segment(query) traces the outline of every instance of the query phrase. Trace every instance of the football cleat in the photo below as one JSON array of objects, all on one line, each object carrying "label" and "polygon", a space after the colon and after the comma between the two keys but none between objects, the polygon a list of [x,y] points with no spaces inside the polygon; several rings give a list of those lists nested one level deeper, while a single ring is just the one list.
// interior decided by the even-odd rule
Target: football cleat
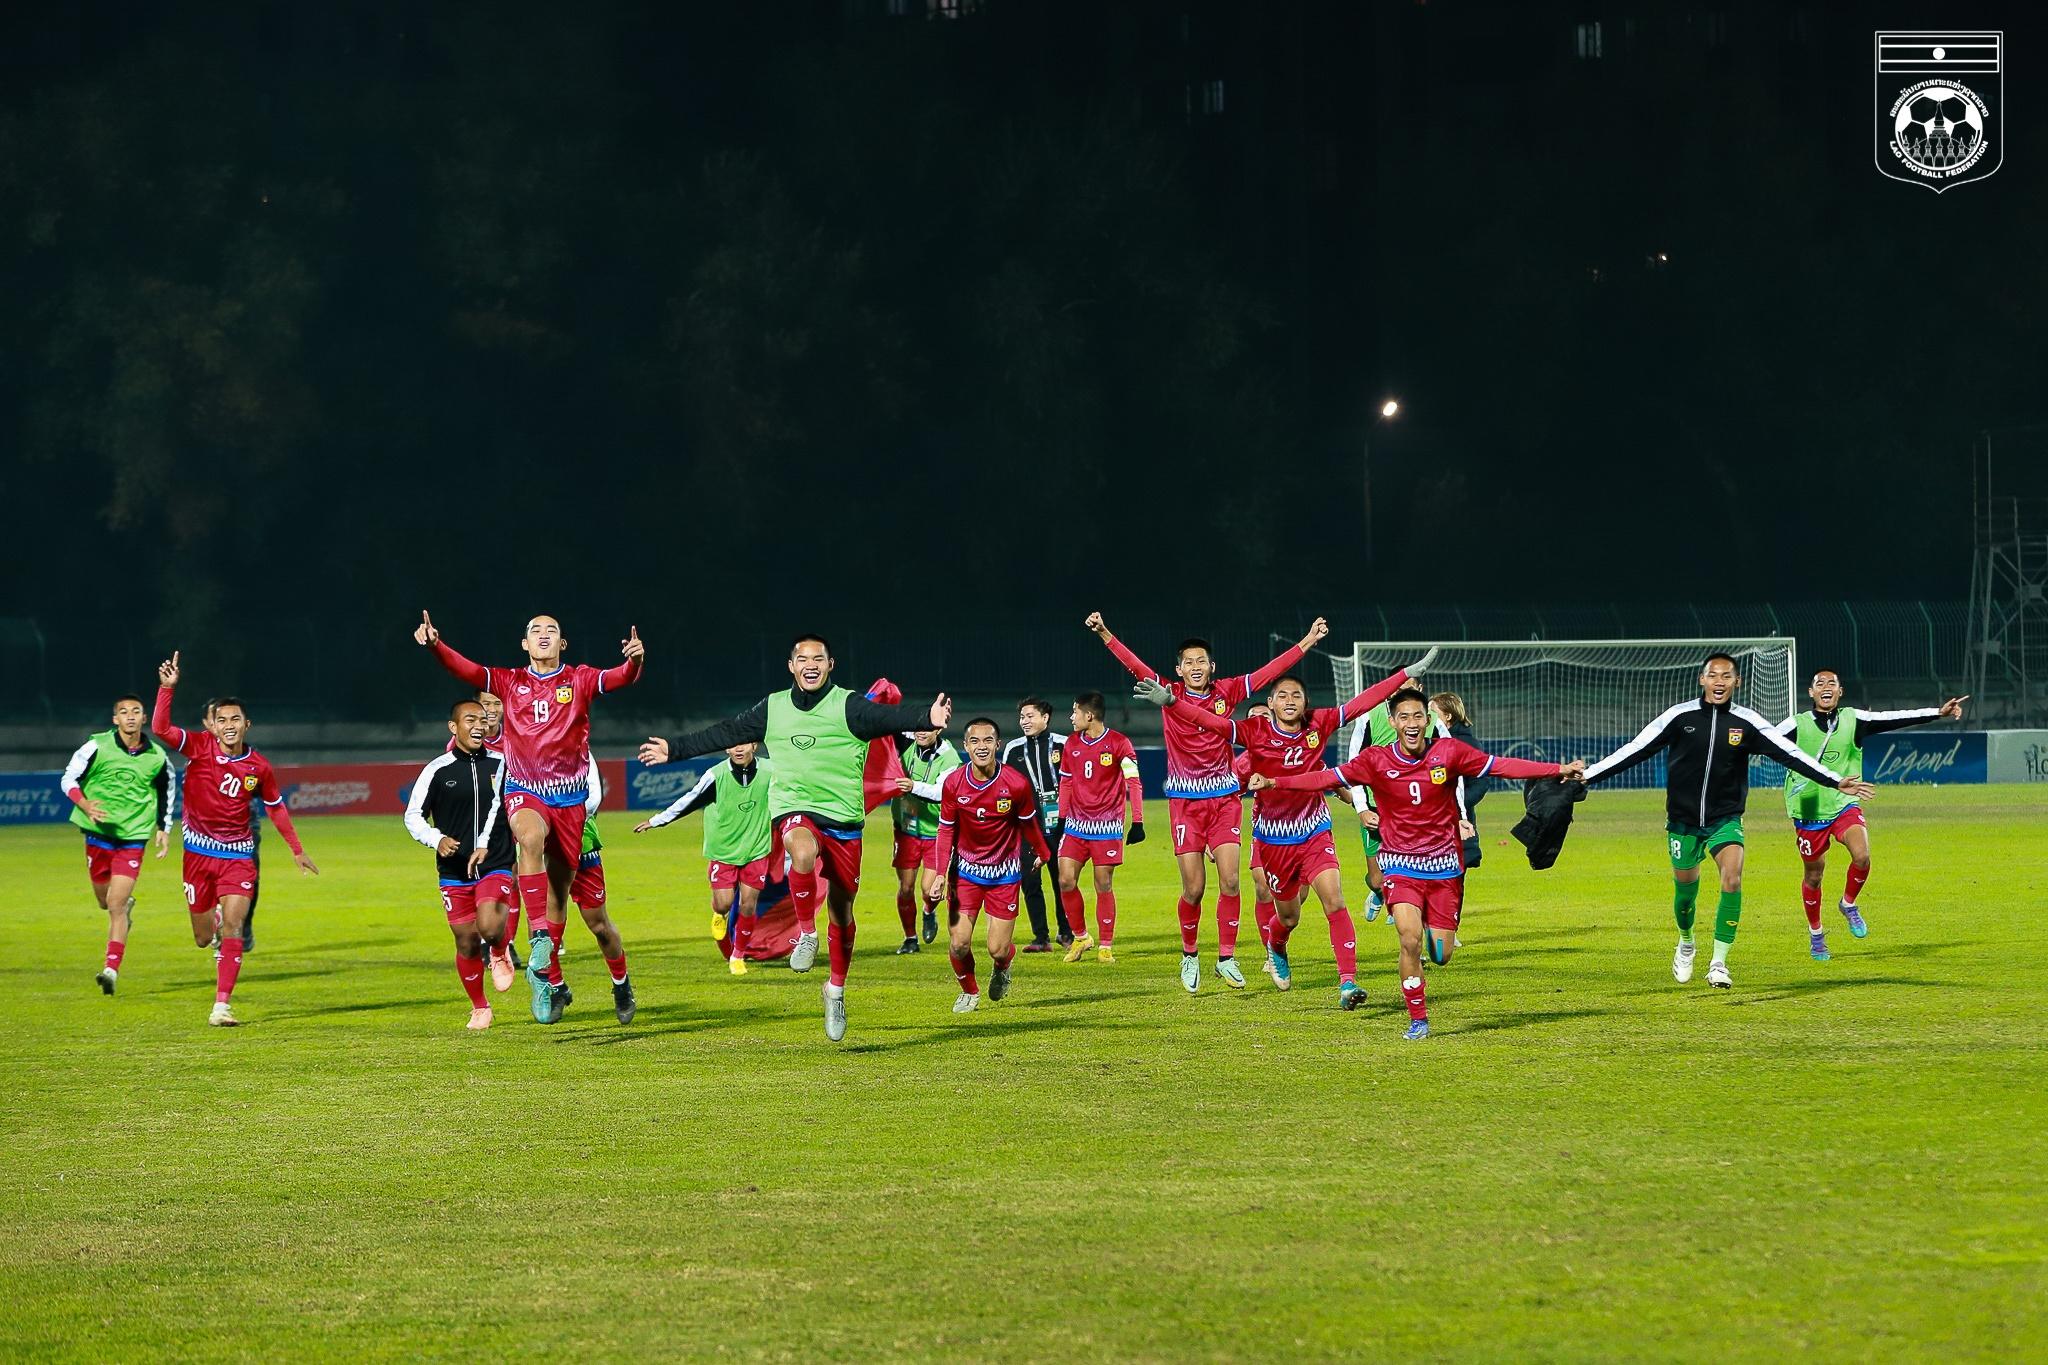
[{"label": "football cleat", "polygon": [[1270,950],[1268,969],[1279,989],[1285,991],[1291,989],[1291,967],[1286,952],[1281,949]]},{"label": "football cleat", "polygon": [[1064,959],[1066,963],[1076,963],[1081,960],[1087,950],[1092,944],[1092,939],[1085,933],[1073,939],[1066,952]]},{"label": "football cleat", "polygon": [[928,944],[934,942],[938,932],[938,926],[935,912],[932,908],[928,908],[923,912],[921,929],[923,942]]},{"label": "football cleat", "polygon": [[1199,955],[1190,953],[1182,954],[1179,972],[1180,981],[1185,990],[1191,994],[1198,993],[1200,981]]},{"label": "football cleat", "polygon": [[1810,931],[1810,950],[1812,958],[1817,961],[1831,961],[1831,954],[1826,943],[1824,931]]},{"label": "football cleat", "polygon": [[508,953],[500,950],[489,953],[489,963],[494,989],[501,994],[510,989],[515,979],[515,973]]},{"label": "football cleat", "polygon": [[1234,958],[1222,958],[1215,964],[1215,974],[1233,989],[1243,989],[1247,983]]},{"label": "football cleat", "polygon": [[1672,963],[1672,972],[1676,981],[1682,984],[1690,981],[1694,971],[1695,943],[1682,941],[1677,945]]},{"label": "football cleat", "polygon": [[1366,901],[1364,909],[1364,916],[1368,923],[1376,920],[1384,905],[1381,895],[1377,892],[1370,892]]},{"label": "football cleat", "polygon": [[844,1038],[847,1028],[847,1016],[843,987],[835,988],[828,983],[824,991],[824,1029],[828,1040],[836,1042]]},{"label": "football cleat", "polygon": [[711,915],[711,937],[717,941],[722,941],[726,938],[728,930],[728,918],[722,911],[712,910]]},{"label": "football cleat", "polygon": [[1708,983],[1713,987],[1726,989],[1732,987],[1732,980],[1729,970],[1725,961],[1712,961],[1709,966],[1707,974]]},{"label": "football cleat", "polygon": [[490,1028],[494,1018],[492,1008],[487,1005],[482,1007],[476,1007],[472,1009],[466,1027],[468,1031],[483,1031]]},{"label": "football cleat", "polygon": [[1053,950],[1050,942],[1042,940],[1035,940],[1023,947],[1020,951],[1029,954],[1049,953]]},{"label": "football cleat", "polygon": [[553,944],[551,937],[543,932],[530,937],[526,973],[531,995],[530,1010],[535,1021],[546,1025],[559,1021],[561,1008],[554,998],[553,988],[548,980],[547,971],[552,960]]},{"label": "football cleat", "polygon": [[731,975],[740,976],[747,974],[747,967],[743,958],[739,953],[735,952],[728,960],[728,967]]},{"label": "football cleat", "polygon": [[1845,917],[1853,937],[1860,939],[1868,934],[1868,926],[1856,905],[1843,901],[1838,904],[1838,908]]},{"label": "football cleat", "polygon": [[895,955],[904,955],[917,953],[921,951],[921,945],[916,935],[906,937],[895,951]]},{"label": "football cleat", "polygon": [[1367,995],[1364,989],[1353,980],[1340,981],[1339,990],[1339,1002],[1341,1010],[1352,1011],[1366,1003]]},{"label": "football cleat", "polygon": [[620,1025],[630,1024],[637,1013],[637,999],[629,976],[627,979],[613,983],[612,988],[616,1016]]},{"label": "football cleat", "polygon": [[796,972],[808,972],[814,966],[818,947],[818,937],[815,931],[799,935],[789,957],[790,969]]},{"label": "football cleat", "polygon": [[1011,970],[1007,964],[995,967],[992,971],[988,986],[988,996],[991,1001],[1001,1001],[1008,994],[1011,982]]},{"label": "football cleat", "polygon": [[115,992],[117,977],[116,969],[109,967],[103,967],[96,975],[95,980],[104,994],[110,996]]},{"label": "football cleat", "polygon": [[238,1027],[239,1021],[233,1016],[228,1002],[218,1002],[213,1005],[208,1021],[208,1025],[216,1027]]},{"label": "football cleat", "polygon": [[962,992],[956,999],[951,1010],[957,1014],[964,1014],[974,1011],[978,1006],[980,996],[976,993]]},{"label": "football cleat", "polygon": [[1425,1039],[1429,1037],[1430,1030],[1427,1018],[1410,1021],[1404,1034],[1404,1039],[1411,1041]]},{"label": "football cleat", "polygon": [[1105,943],[1098,947],[1097,956],[1099,962],[1112,965],[1116,960],[1112,945]]}]

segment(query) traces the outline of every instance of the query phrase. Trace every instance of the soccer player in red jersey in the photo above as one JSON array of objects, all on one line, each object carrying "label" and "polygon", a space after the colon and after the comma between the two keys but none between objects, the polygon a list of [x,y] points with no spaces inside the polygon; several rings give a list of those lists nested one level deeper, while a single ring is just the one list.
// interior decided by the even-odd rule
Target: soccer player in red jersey
[{"label": "soccer player in red jersey", "polygon": [[[1254,787],[1254,856],[1273,898],[1273,920],[1266,928],[1269,973],[1282,991],[1291,988],[1291,964],[1286,947],[1299,919],[1303,888],[1313,887],[1324,908],[1339,977],[1339,1006],[1352,1011],[1366,1000],[1356,981],[1356,931],[1346,903],[1327,805],[1318,793],[1280,792]],[[1272,777],[1324,766],[1331,743],[1342,727],[1405,685],[1411,673],[1404,669],[1336,708],[1309,708],[1304,683],[1292,673],[1275,680],[1267,698],[1270,715],[1237,723],[1184,699],[1174,698],[1158,682],[1141,680],[1135,693],[1156,705],[1164,698],[1172,715],[1242,746],[1250,759],[1250,775]]]},{"label": "soccer player in red jersey", "polygon": [[[522,640],[529,663],[517,669],[479,666],[446,645],[425,611],[414,635],[457,680],[503,699],[504,811],[517,847],[518,892],[529,923],[528,975],[534,1019],[545,1024],[558,1022],[567,1003],[565,986],[550,978],[560,934],[580,864],[590,788],[589,709],[595,698],[640,680],[645,650],[634,627],[621,643],[623,662],[605,670],[562,662],[566,642],[558,620],[543,614],[529,620]],[[584,914],[610,969],[616,1013],[621,1023],[630,1022],[637,1008],[622,941],[600,905],[596,915]]]},{"label": "soccer player in red jersey", "polygon": [[[1244,978],[1234,959],[1240,916],[1241,785],[1231,769],[1232,751],[1228,737],[1212,729],[1196,726],[1168,709],[1162,717],[1167,761],[1166,793],[1181,887],[1178,911],[1182,945],[1181,981],[1191,993],[1199,988],[1198,936],[1206,881],[1206,858],[1214,858],[1217,872],[1218,976],[1233,988],[1243,988]],[[1300,662],[1306,651],[1328,635],[1327,622],[1319,616],[1298,644],[1249,675],[1218,677],[1208,641],[1198,638],[1185,639],[1176,651],[1175,678],[1160,674],[1110,632],[1098,611],[1084,622],[1136,679],[1162,683],[1174,697],[1223,718],[1253,694],[1266,689]]]},{"label": "soccer player in red jersey", "polygon": [[1462,909],[1463,853],[1455,779],[1493,776],[1506,779],[1582,778],[1585,766],[1581,759],[1562,765],[1489,755],[1457,739],[1435,733],[1428,698],[1419,688],[1403,687],[1391,697],[1396,743],[1369,747],[1340,766],[1276,777],[1255,773],[1249,785],[1256,791],[1325,792],[1350,784],[1370,788],[1379,810],[1384,897],[1399,929],[1402,994],[1409,1013],[1408,1040],[1427,1038],[1429,1031],[1421,961],[1425,943],[1431,961],[1439,966],[1451,960]]},{"label": "soccer player in red jersey", "polygon": [[953,1007],[956,1013],[970,1012],[979,1004],[973,949],[974,922],[985,908],[989,916],[987,943],[993,966],[988,995],[993,1002],[1002,1000],[1009,990],[1024,848],[1028,845],[1043,863],[1052,861],[1052,853],[1038,824],[1035,798],[1028,780],[1016,769],[1001,763],[998,731],[992,718],[978,717],[968,723],[963,738],[969,764],[949,771],[942,780],[938,834],[924,855],[923,890],[927,903],[936,903],[948,893],[948,870],[957,851],[957,904],[950,921],[950,959],[962,990]]},{"label": "soccer player in red jersey", "polygon": [[217,908],[221,952],[216,967],[216,997],[208,1023],[228,1028],[238,1024],[229,1006],[243,958],[242,927],[258,880],[252,858],[255,842],[250,797],[259,798],[303,873],[316,876],[319,870],[303,849],[267,759],[245,744],[250,723],[240,699],[225,696],[216,701],[211,731],[190,732],[172,723],[171,708],[180,672],[180,655],[175,653],[159,666],[160,685],[151,722],[155,737],[190,760],[184,781],[183,878],[195,945],[207,947],[215,937]]},{"label": "soccer player in red jersey", "polygon": [[1070,714],[1072,731],[1062,749],[1058,802],[1065,824],[1058,852],[1058,879],[1062,909],[1075,936],[1063,960],[1077,963],[1090,945],[1079,875],[1083,863],[1092,863],[1100,962],[1112,963],[1116,908],[1112,878],[1122,862],[1126,840],[1124,817],[1127,804],[1132,816],[1127,842],[1134,846],[1145,840],[1143,794],[1131,740],[1105,726],[1106,701],[1098,691],[1077,696]]}]

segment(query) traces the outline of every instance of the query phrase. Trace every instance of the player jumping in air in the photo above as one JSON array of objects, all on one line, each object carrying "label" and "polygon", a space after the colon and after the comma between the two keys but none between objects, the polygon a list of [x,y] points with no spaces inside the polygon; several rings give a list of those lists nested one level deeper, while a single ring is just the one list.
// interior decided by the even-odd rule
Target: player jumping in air
[{"label": "player jumping in air", "polygon": [[695,785],[663,811],[635,827],[635,834],[662,827],[696,810],[704,809],[703,850],[711,892],[714,937],[725,937],[729,913],[738,902],[728,967],[732,975],[746,975],[745,956],[753,937],[759,899],[774,871],[775,837],[768,799],[774,764],[758,754],[758,745],[745,742],[728,748],[724,761],[707,768]]},{"label": "player jumping in air", "polygon": [[482,985],[487,951],[496,990],[508,990],[514,979],[509,960],[493,950],[507,934],[507,905],[515,898],[513,842],[501,816],[502,759],[487,748],[485,712],[478,702],[466,699],[452,707],[449,722],[453,746],[425,765],[412,785],[403,820],[412,838],[435,852],[441,899],[455,943],[455,970],[472,1007],[466,1028],[475,1032],[490,1028],[494,1015]]},{"label": "player jumping in air", "polygon": [[[1323,906],[1338,972],[1340,1009],[1355,1010],[1367,997],[1356,981],[1356,933],[1345,899],[1327,804],[1318,793],[1323,788],[1280,790],[1253,782],[1255,859],[1274,901],[1274,919],[1266,931],[1269,973],[1281,990],[1291,989],[1290,935],[1299,921],[1303,889],[1312,886]],[[1250,759],[1250,776],[1271,778],[1326,768],[1330,744],[1342,728],[1406,685],[1412,673],[1427,667],[1428,656],[1409,669],[1398,672],[1336,708],[1309,708],[1304,683],[1292,673],[1276,679],[1267,697],[1269,716],[1237,722],[1187,700],[1168,697],[1171,716],[1242,746]],[[1168,693],[1159,683],[1141,679],[1136,693],[1155,704]],[[1184,957],[1183,982],[1192,992],[1200,974],[1187,971]],[[1234,987],[1243,985],[1241,974],[1225,977]]]},{"label": "player jumping in air", "polygon": [[1078,963],[1091,943],[1078,875],[1083,864],[1092,862],[1100,961],[1112,964],[1116,909],[1113,881],[1116,868],[1122,864],[1126,839],[1124,817],[1127,804],[1132,817],[1127,840],[1132,847],[1145,840],[1143,795],[1133,746],[1126,736],[1105,727],[1106,701],[1099,692],[1087,692],[1075,698],[1070,715],[1072,730],[1062,749],[1058,801],[1065,825],[1058,850],[1058,883],[1062,909],[1074,937],[1063,960]]},{"label": "player jumping in air", "polygon": [[[904,775],[899,784],[903,793],[891,801],[894,830],[893,868],[898,873],[897,908],[905,939],[897,950],[898,955],[920,952],[918,920],[920,871],[930,844],[938,835],[937,800],[924,795],[935,791],[946,775],[961,765],[959,753],[936,730],[920,729],[913,733],[911,744],[903,749],[901,759]],[[936,900],[923,899],[922,941],[927,944],[937,938]]]},{"label": "player jumping in air", "polygon": [[303,848],[267,760],[244,742],[251,723],[239,698],[223,697],[216,700],[211,731],[193,732],[172,724],[171,709],[180,673],[180,655],[175,653],[159,666],[160,687],[151,719],[154,736],[189,759],[185,780],[183,880],[195,945],[206,947],[218,935],[220,942],[216,973],[216,997],[208,1022],[214,1026],[236,1026],[230,1003],[243,958],[242,927],[259,877],[251,858],[255,842],[250,798],[258,797],[303,874],[318,875],[318,869]]},{"label": "player jumping in air", "polygon": [[770,812],[790,861],[790,893],[800,935],[789,959],[793,971],[808,971],[815,962],[817,943],[815,920],[820,876],[827,886],[829,973],[823,993],[825,1033],[838,1042],[846,1032],[845,984],[855,936],[854,902],[859,883],[861,842],[867,808],[864,781],[869,741],[909,730],[946,728],[952,702],[942,692],[928,704],[882,705],[830,683],[834,662],[829,645],[820,634],[804,634],[793,640],[787,666],[793,683],[735,717],[673,739],[650,738],[640,749],[641,762],[652,766],[750,743],[763,745],[774,764],[769,787]]},{"label": "player jumping in air", "polygon": [[1414,1041],[1430,1035],[1421,955],[1441,966],[1451,959],[1462,908],[1463,858],[1456,790],[1457,777],[1576,778],[1585,766],[1577,760],[1565,765],[1493,756],[1436,732],[1427,697],[1419,688],[1403,687],[1390,698],[1396,744],[1368,747],[1336,769],[1324,768],[1276,778],[1257,772],[1249,783],[1254,790],[1328,791],[1347,784],[1370,787],[1379,809],[1384,895],[1400,936],[1401,989],[1410,1020],[1405,1037]]},{"label": "player jumping in air", "polygon": [[[923,874],[925,900],[932,905],[947,894],[949,879],[957,886],[957,907],[950,918],[949,954],[961,991],[953,1007],[955,1013],[971,1012],[979,1003],[973,948],[974,923],[984,909],[989,915],[987,943],[993,967],[988,993],[991,1002],[1003,1000],[1009,988],[1024,847],[1030,847],[1043,863],[1053,857],[1038,823],[1034,796],[1028,779],[999,759],[999,735],[993,720],[977,716],[963,732],[969,763],[948,772],[941,783],[937,835],[926,853]],[[957,878],[950,872],[957,852]]]},{"label": "player jumping in air", "polygon": [[1827,788],[1857,799],[1875,790],[1859,779],[1837,776],[1778,736],[1763,716],[1732,701],[1741,681],[1736,660],[1726,653],[1714,653],[1705,660],[1699,678],[1701,696],[1668,709],[1617,750],[1587,768],[1583,779],[1590,784],[1612,777],[1665,751],[1667,758],[1667,846],[1674,879],[1674,913],[1680,936],[1671,967],[1676,981],[1686,983],[1693,975],[1695,948],[1693,936],[1701,861],[1711,857],[1720,875],[1713,956],[1708,973],[1709,984],[1726,989],[1733,984],[1726,962],[1741,916],[1744,849],[1741,819],[1747,803],[1750,755],[1761,754]]},{"label": "player jumping in air", "polygon": [[[1822,893],[1826,852],[1831,841],[1842,842],[1851,860],[1839,907],[1856,939],[1868,933],[1857,899],[1869,876],[1871,861],[1866,821],[1859,802],[1839,790],[1828,792],[1788,769],[1785,786],[1787,813],[1793,822],[1795,842],[1803,864],[1802,901],[1809,927],[1811,957],[1822,962],[1831,959],[1822,925]],[[1950,698],[1937,707],[1875,712],[1840,706],[1844,689],[1836,670],[1821,669],[1814,674],[1808,692],[1814,706],[1783,721],[1775,730],[1829,771],[1845,777],[1862,777],[1862,745],[1869,736],[1943,719],[1961,719],[1967,696]]]},{"label": "player jumping in air", "polygon": [[[1205,858],[1214,858],[1217,871],[1218,976],[1234,988],[1245,984],[1234,958],[1240,915],[1240,857],[1242,810],[1239,782],[1231,769],[1231,742],[1216,730],[1196,726],[1168,709],[1162,717],[1167,760],[1166,794],[1182,892],[1177,906],[1182,942],[1181,980],[1191,993],[1200,987],[1198,939],[1206,877]],[[1217,676],[1209,642],[1195,637],[1180,644],[1171,680],[1147,664],[1110,632],[1098,611],[1084,622],[1136,679],[1158,681],[1176,698],[1225,719],[1252,694],[1265,690],[1300,662],[1306,651],[1328,635],[1327,621],[1318,616],[1300,642],[1250,675]]]},{"label": "player jumping in air", "polygon": [[169,828],[175,806],[175,784],[167,755],[145,732],[147,718],[141,698],[131,694],[115,699],[110,730],[93,734],[73,754],[60,779],[60,788],[74,806],[69,819],[83,831],[89,880],[98,905],[108,913],[109,935],[103,966],[94,978],[105,995],[114,992],[132,920],[133,892],[140,873],[144,848],[154,834],[157,859],[167,856]]},{"label": "player jumping in air", "polygon": [[[529,924],[528,977],[535,1020],[549,1024],[558,1022],[568,1001],[559,979],[550,979],[567,907],[584,853],[590,783],[589,708],[595,698],[640,680],[645,650],[634,627],[621,643],[623,662],[606,670],[561,661],[567,643],[557,619],[542,614],[529,620],[522,641],[529,663],[514,670],[473,663],[444,643],[425,611],[414,635],[457,680],[503,699],[504,812],[517,847],[517,890]],[[620,1023],[629,1023],[638,1008],[622,943],[600,902],[594,916],[587,908],[583,917],[597,939],[611,975],[615,1008]]]}]

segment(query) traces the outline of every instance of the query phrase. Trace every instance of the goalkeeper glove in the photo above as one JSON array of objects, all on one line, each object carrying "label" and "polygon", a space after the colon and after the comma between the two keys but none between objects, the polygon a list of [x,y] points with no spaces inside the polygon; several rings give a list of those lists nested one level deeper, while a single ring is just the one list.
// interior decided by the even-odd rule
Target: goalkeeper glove
[{"label": "goalkeeper glove", "polygon": [[1174,699],[1172,691],[1154,679],[1141,679],[1133,686],[1133,698],[1164,709],[1172,705]]}]

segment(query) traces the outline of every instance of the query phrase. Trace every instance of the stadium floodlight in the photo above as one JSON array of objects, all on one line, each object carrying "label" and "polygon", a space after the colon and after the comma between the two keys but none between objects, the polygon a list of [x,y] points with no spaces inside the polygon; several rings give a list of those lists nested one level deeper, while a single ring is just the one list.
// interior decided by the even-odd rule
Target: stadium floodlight
[{"label": "stadium floodlight", "polygon": [[[1698,676],[1709,652],[1727,652],[1737,660],[1743,682],[1734,699],[1776,725],[1791,713],[1796,696],[1796,641],[1788,636],[1739,639],[1357,642],[1348,657],[1332,660],[1339,697],[1347,697],[1438,645],[1440,653],[1421,682],[1428,692],[1457,692],[1467,705],[1480,746],[1490,752],[1547,761],[1594,760],[1619,746],[1669,707],[1698,695]],[[1617,777],[1617,787],[1661,787],[1665,768],[1661,757]],[[1782,768],[1757,758],[1751,777],[1760,785],[1782,780]]]},{"label": "stadium floodlight", "polygon": [[1390,398],[1383,402],[1380,408],[1380,416],[1384,419],[1390,419],[1397,415],[1400,410],[1400,404],[1398,400]]}]

